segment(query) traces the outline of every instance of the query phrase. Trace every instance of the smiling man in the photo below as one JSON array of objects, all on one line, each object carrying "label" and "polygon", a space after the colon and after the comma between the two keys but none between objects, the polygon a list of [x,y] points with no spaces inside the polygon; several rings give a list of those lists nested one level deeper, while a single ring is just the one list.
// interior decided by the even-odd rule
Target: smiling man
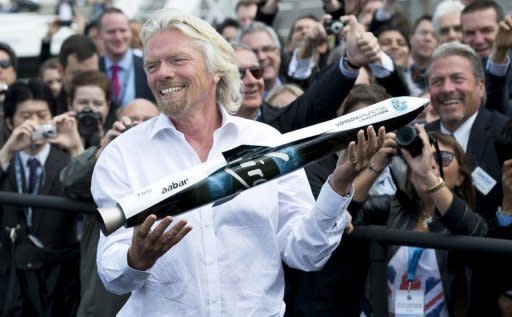
[{"label": "smiling man", "polygon": [[488,57],[492,50],[498,29],[499,23],[504,17],[503,9],[494,1],[487,1],[476,1],[469,4],[465,7],[461,14],[462,32],[462,38],[463,42],[473,48],[480,57]]},{"label": "smiling man", "polygon": [[[107,237],[102,235],[98,244],[97,263],[100,277],[108,290],[117,294],[132,294],[117,316],[283,316],[285,311],[283,300],[284,284],[282,261],[291,266],[306,270],[316,270],[322,267],[338,244],[349,218],[346,208],[351,196],[352,181],[358,171],[365,167],[368,155],[378,149],[375,131],[368,129],[369,140],[364,140],[363,130],[358,134],[361,142],[349,144],[347,158],[341,160],[324,186],[315,204],[304,170],[300,170],[247,191],[220,205],[207,205],[173,217],[167,216],[157,222],[156,215],[149,215],[142,225],[132,228],[121,228]],[[234,61],[234,50],[207,22],[192,16],[182,15],[166,10],[153,15],[144,26],[142,33],[148,82],[155,96],[161,114],[128,130],[114,139],[102,153],[94,169],[91,192],[98,207],[114,206],[116,201],[140,187],[145,187],[165,177],[221,158],[223,152],[241,144],[263,145],[266,139],[278,137],[279,133],[267,125],[231,115],[236,112],[242,99],[240,71]],[[253,183],[257,176],[251,173],[238,175]]]},{"label": "smiling man", "polygon": [[486,101],[486,93],[484,81],[484,73],[479,56],[469,46],[455,42],[442,44],[433,54],[431,65],[428,70],[428,79],[431,102],[434,109],[439,115],[440,119],[427,126],[428,130],[436,130],[448,134],[452,134],[462,147],[470,160],[473,170],[473,183],[476,188],[477,196],[477,211],[488,220],[492,217],[502,197],[501,186],[501,167],[497,160],[496,151],[492,140],[494,128],[501,128],[508,118],[496,112],[492,112],[483,107]]},{"label": "smiling man", "polygon": [[154,99],[150,91],[146,82],[146,75],[144,71],[142,58],[134,54],[130,46],[132,36],[128,18],[120,9],[114,8],[107,8],[98,19],[98,24],[100,36],[103,41],[105,49],[105,54],[100,61],[100,70],[106,73],[112,82],[112,95],[113,101],[123,107],[136,98],[143,98],[153,101]]}]

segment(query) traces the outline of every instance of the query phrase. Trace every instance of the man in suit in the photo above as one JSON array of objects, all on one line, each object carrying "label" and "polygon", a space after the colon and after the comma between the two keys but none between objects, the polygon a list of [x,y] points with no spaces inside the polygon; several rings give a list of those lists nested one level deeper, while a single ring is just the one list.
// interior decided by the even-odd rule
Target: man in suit
[{"label": "man in suit", "polygon": [[57,97],[56,114],[60,114],[68,111],[69,93],[73,77],[79,73],[86,71],[91,71],[98,70],[99,56],[95,45],[93,41],[85,35],[76,34],[69,37],[62,43],[58,57],[61,69],[63,88]]},{"label": "man in suit", "polygon": [[122,107],[137,98],[143,98],[154,102],[154,98],[147,84],[142,58],[134,54],[130,46],[132,35],[129,24],[129,19],[120,9],[114,8],[107,8],[99,18],[98,23],[99,31],[105,47],[105,54],[100,60],[100,70],[106,73],[111,80],[112,84],[113,100]]},{"label": "man in suit", "polygon": [[[239,69],[244,86],[243,100],[237,115],[269,124],[281,132],[285,133],[334,118],[338,109],[354,84],[358,73],[358,68],[353,68],[349,65],[369,65],[373,70],[378,82],[385,86],[391,94],[407,90],[405,83],[400,81],[390,57],[382,52],[374,35],[368,32],[364,32],[364,27],[352,17],[348,20],[350,27],[347,48],[350,52],[350,59],[346,57],[331,65],[321,72],[304,94],[285,108],[278,108],[263,102],[265,70],[263,65],[250,47],[239,43],[233,44],[235,51],[235,61]],[[360,38],[360,42],[355,40]]]},{"label": "man in suit", "polygon": [[[75,213],[38,208],[9,206],[5,205],[0,210],[0,259],[0,293],[4,295],[0,301],[0,311],[7,316],[70,316],[74,314],[79,297],[78,261],[79,257]],[[51,90],[40,80],[32,80],[27,83],[17,82],[9,87],[4,103],[5,123],[13,132],[0,150],[0,190],[22,193],[49,195],[63,195],[58,173],[69,161],[71,156],[81,151],[77,134],[70,133],[71,129],[76,129],[76,122],[73,118],[63,121],[56,117],[52,120],[55,104]],[[46,125],[56,126],[57,137],[51,140],[47,138],[50,134],[40,133],[40,129]],[[52,146],[50,142],[55,143],[59,148]]]},{"label": "man in suit", "polygon": [[476,209],[487,221],[493,216],[502,198],[501,181],[501,167],[498,161],[493,141],[494,132],[505,124],[507,118],[499,113],[490,111],[483,107],[486,102],[486,93],[484,79],[484,72],[478,55],[469,46],[454,42],[441,45],[434,53],[431,65],[429,69],[428,80],[432,106],[441,119],[426,126],[428,131],[440,131],[444,133],[453,135],[465,151],[472,165],[473,171],[473,183],[477,191]]}]

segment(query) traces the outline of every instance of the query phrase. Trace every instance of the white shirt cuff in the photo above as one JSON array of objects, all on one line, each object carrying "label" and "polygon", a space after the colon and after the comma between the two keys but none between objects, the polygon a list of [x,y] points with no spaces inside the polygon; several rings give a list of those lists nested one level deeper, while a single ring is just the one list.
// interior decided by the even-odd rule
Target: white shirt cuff
[{"label": "white shirt cuff", "polygon": [[386,53],[382,52],[380,54],[381,64],[378,64],[372,63],[369,65],[375,77],[380,78],[388,77],[394,70],[394,65],[392,60]]},{"label": "white shirt cuff", "polygon": [[494,62],[489,58],[487,60],[486,66],[486,70],[493,75],[501,77],[505,76],[509,67],[510,63],[510,58],[507,54],[505,64],[498,64]]},{"label": "white shirt cuff", "polygon": [[294,49],[291,60],[288,67],[288,75],[295,79],[305,79],[309,78],[311,74],[311,70],[314,66],[314,62],[312,57],[304,59],[297,59],[297,49]]}]

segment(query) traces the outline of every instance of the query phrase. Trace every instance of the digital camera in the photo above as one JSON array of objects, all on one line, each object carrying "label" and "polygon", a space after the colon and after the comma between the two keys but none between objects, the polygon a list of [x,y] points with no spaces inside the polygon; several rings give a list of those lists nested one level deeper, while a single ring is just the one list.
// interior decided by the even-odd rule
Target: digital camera
[{"label": "digital camera", "polygon": [[86,139],[94,134],[99,131],[99,123],[101,119],[100,113],[94,111],[90,108],[86,107],[81,111],[76,114],[76,118],[78,125],[78,130],[80,135]]},{"label": "digital camera", "polygon": [[423,143],[419,136],[419,135],[415,127],[409,124],[404,126],[396,131],[396,140],[398,145],[403,148],[409,151],[409,152],[413,158],[421,154],[423,149]]},{"label": "digital camera", "polygon": [[323,24],[324,27],[328,35],[333,34],[338,34],[343,28],[344,24],[342,21],[338,20],[331,20],[329,21],[325,21]]},{"label": "digital camera", "polygon": [[55,128],[52,124],[44,124],[46,125],[41,125],[37,127],[35,131],[33,132],[31,137],[32,141],[35,141],[47,139],[54,138],[57,136],[57,132]]}]

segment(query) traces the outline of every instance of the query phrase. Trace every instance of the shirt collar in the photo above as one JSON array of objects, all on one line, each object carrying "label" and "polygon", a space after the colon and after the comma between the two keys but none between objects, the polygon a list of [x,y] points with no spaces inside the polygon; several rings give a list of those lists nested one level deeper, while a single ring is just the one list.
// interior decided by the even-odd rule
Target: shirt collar
[{"label": "shirt collar", "polygon": [[[122,58],[117,64],[122,70],[126,70],[130,69],[133,57],[132,51],[133,50],[129,49],[128,50]],[[106,55],[105,57],[105,66],[106,70],[110,70],[111,66],[115,65],[114,64]]]},{"label": "shirt collar", "polygon": [[441,133],[445,134],[452,135],[462,147],[466,153],[470,132],[478,113],[478,111],[471,116],[454,131],[453,133],[448,130],[444,126],[441,121],[440,127]]},{"label": "shirt collar", "polygon": [[41,164],[41,166],[44,166],[49,154],[50,150],[50,144],[48,143],[43,146],[43,148],[34,156],[32,156],[27,153],[23,151],[18,152],[21,160],[22,166],[26,167],[28,159],[33,158],[37,158],[38,160]]},{"label": "shirt collar", "polygon": [[[151,138],[155,137],[159,133],[164,130],[170,130],[174,134],[183,134],[177,130],[174,124],[167,115],[161,112],[157,118],[156,118],[151,131]],[[219,129],[223,129],[234,124],[234,116],[228,113],[222,105],[217,105],[221,115],[221,126]]]}]

